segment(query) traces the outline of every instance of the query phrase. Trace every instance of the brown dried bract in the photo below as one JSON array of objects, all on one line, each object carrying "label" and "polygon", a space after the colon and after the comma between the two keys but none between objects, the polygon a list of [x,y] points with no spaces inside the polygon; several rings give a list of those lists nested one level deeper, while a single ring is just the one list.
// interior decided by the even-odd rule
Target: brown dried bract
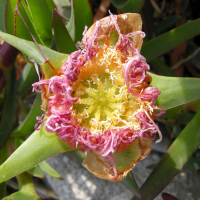
[{"label": "brown dried bract", "polygon": [[134,145],[129,147],[129,148],[124,150],[120,153],[116,153],[113,155],[117,156],[117,163],[119,166],[121,162],[122,164],[128,160],[131,160],[131,153],[132,155],[136,154],[133,160],[129,163],[125,169],[121,170],[117,170],[117,174],[115,177],[112,166],[100,155],[98,155],[92,152],[92,153],[87,152],[87,156],[86,158],[83,162],[83,166],[88,169],[91,173],[100,178],[112,181],[120,181],[125,178],[127,174],[136,164],[138,162],[144,158],[150,153],[151,149],[152,141],[146,138],[142,139],[138,138],[136,138],[134,142]]},{"label": "brown dried bract", "polygon": [[[142,30],[142,20],[140,15],[139,14],[131,13],[125,13],[127,14],[115,15],[116,19],[117,17],[117,22],[119,27],[122,34],[126,34]],[[109,29],[109,30],[114,28],[115,31],[114,25],[112,21],[110,22],[110,26],[109,23],[110,19],[109,15],[108,17],[103,18],[100,20],[99,21],[101,24],[101,28],[98,36],[100,36],[103,34],[105,34],[105,32],[108,26],[109,25]],[[136,48],[140,51],[141,49],[142,44],[143,40],[141,37],[141,34],[137,34],[139,35],[134,35],[132,38],[133,43],[134,43]],[[94,31],[96,24],[95,22],[89,29],[86,34],[86,39],[87,39],[91,36]]]}]

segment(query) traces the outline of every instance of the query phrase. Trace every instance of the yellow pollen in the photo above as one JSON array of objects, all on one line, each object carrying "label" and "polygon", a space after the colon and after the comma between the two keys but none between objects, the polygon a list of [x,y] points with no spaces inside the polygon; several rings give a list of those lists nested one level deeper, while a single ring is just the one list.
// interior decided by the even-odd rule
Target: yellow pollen
[{"label": "yellow pollen", "polygon": [[123,72],[124,56],[120,51],[116,51],[113,47],[108,47],[104,50],[100,50],[93,59],[88,61],[84,66],[80,68],[80,73],[78,76],[78,80],[72,85],[74,92],[74,97],[79,97],[79,100],[73,104],[71,108],[73,117],[78,118],[78,126],[83,126],[94,134],[101,134],[107,129],[115,129],[128,128],[136,130],[140,130],[140,121],[134,116],[139,112],[146,108],[150,108],[150,102],[145,102],[135,97],[130,93],[128,91],[125,81]]}]

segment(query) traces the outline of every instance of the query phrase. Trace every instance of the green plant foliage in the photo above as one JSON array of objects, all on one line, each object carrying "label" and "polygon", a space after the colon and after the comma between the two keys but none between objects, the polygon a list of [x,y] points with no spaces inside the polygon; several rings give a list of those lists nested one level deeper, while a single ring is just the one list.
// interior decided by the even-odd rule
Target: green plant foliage
[{"label": "green plant foliage", "polygon": [[117,8],[123,12],[125,13],[128,12],[134,13],[138,13],[144,4],[145,0],[122,0],[124,1],[118,0],[111,0],[112,4]]},{"label": "green plant foliage", "polygon": [[[8,154],[7,149],[7,145],[4,145],[2,149],[0,151],[0,166],[7,158]],[[3,199],[6,195],[6,182],[2,183],[0,183],[0,199]]]},{"label": "green plant foliage", "polygon": [[53,11],[53,22],[54,32],[55,40],[57,48],[58,51],[62,53],[66,53],[68,54],[72,53],[72,52],[77,50],[77,49],[73,41],[66,28],[64,23],[63,22],[61,18],[55,9]]},{"label": "green plant foliage", "polygon": [[20,191],[14,193],[9,196],[5,197],[3,200],[34,200],[40,200],[40,199],[35,190],[34,187],[33,183],[32,178],[28,173],[24,173],[18,176],[17,177],[18,182]]},{"label": "green plant foliage", "polygon": [[[37,131],[34,132],[16,151],[9,157],[5,163],[1,165],[0,170],[0,183],[5,181],[17,175],[34,167],[40,163],[48,158],[58,154],[70,151],[74,151],[76,149],[74,149],[70,146],[65,144],[65,142],[61,141],[60,140],[58,136],[54,133],[48,133],[45,128],[45,126],[43,126],[41,130]],[[13,166],[15,166],[15,170],[13,170]]]},{"label": "green plant foliage", "polygon": [[156,26],[156,34],[158,34],[164,31],[165,31],[170,28],[184,18],[188,16],[188,14],[186,13],[181,13],[178,15],[171,16],[158,23]]},{"label": "green plant foliage", "polygon": [[168,109],[174,107],[193,101],[200,99],[200,92],[199,94],[200,86],[200,79],[194,78],[186,78],[166,77],[160,76],[150,73],[149,73],[152,77],[153,81],[152,81],[151,85],[158,88],[161,92],[156,102],[156,106],[157,105],[164,109]]},{"label": "green plant foliage", "polygon": [[26,118],[21,125],[14,129],[12,135],[12,136],[17,137],[26,135],[32,133],[34,131],[34,127],[37,121],[36,118],[37,116],[41,116],[43,113],[43,112],[40,107],[42,103],[41,99],[41,95],[39,94],[38,94],[32,107],[29,113]]},{"label": "green plant foliage", "polygon": [[62,179],[56,170],[55,170],[45,161],[44,161],[40,163],[39,166],[43,171],[55,178],[62,180]]},{"label": "green plant foliage", "polygon": [[71,9],[71,15],[69,23],[67,24],[67,28],[70,35],[72,39],[75,43],[80,40],[82,39],[82,34],[85,28],[85,26],[89,27],[91,26],[93,21],[91,8],[90,7],[88,0],[72,0],[71,3],[72,4]]},{"label": "green plant foliage", "polygon": [[28,173],[33,176],[36,177],[40,178],[44,178],[44,176],[42,172],[39,168],[38,166],[35,167],[27,171],[27,173]]},{"label": "green plant foliage", "polygon": [[136,196],[141,200],[142,198],[140,191],[136,182],[133,176],[133,174],[131,178],[128,174],[126,177],[126,179],[125,177],[122,181],[130,191],[132,191],[135,195]]},{"label": "green plant foliage", "polygon": [[200,34],[200,19],[198,19],[191,22],[187,23],[159,36],[158,36],[155,38],[144,43],[142,47],[141,54],[146,58],[147,62],[149,62],[156,58],[165,53],[184,42],[190,39],[199,34]]},{"label": "green plant foliage", "polygon": [[[33,42],[24,40],[8,34],[1,32],[0,33],[0,37],[8,43],[10,44],[21,51],[24,54],[35,60],[39,65],[42,65],[45,61],[37,47]],[[40,45],[39,45],[41,49],[47,58],[49,58],[50,61],[54,68],[59,69],[66,60],[67,60],[68,56],[67,54],[62,54],[58,52],[52,50],[44,46]]]},{"label": "green plant foliage", "polygon": [[5,18],[6,10],[5,11],[6,5],[6,0],[0,0],[0,20],[1,18],[0,23],[0,30],[4,32],[6,32],[5,22]]},{"label": "green plant foliage", "polygon": [[[20,14],[19,16],[18,12],[15,12],[15,36],[19,37],[20,38],[25,39],[29,41],[33,41],[33,37],[32,39],[30,31],[39,44],[43,44],[44,45],[43,41],[41,39],[36,31],[36,29],[32,21],[30,14],[28,16],[28,10],[29,12],[27,5],[22,2],[24,1],[19,1],[17,5],[20,12],[24,20],[22,20]],[[24,21],[26,22],[27,26],[29,27],[29,30],[28,30],[25,24],[24,23]]]},{"label": "green plant foliage", "polygon": [[[199,148],[200,144],[200,128],[199,124],[200,118],[200,112],[199,110],[195,116],[181,133],[178,137],[172,144],[153,171],[148,178],[141,188],[141,192],[144,200],[151,200],[155,198],[170,182],[176,175],[184,165],[189,159],[195,151]],[[138,199],[134,198],[134,200]]]},{"label": "green plant foliage", "polygon": [[6,3],[5,18],[5,24],[6,32],[10,34],[14,35],[14,10],[12,8],[10,0],[7,0]]},{"label": "green plant foliage", "polygon": [[17,83],[18,87],[18,95],[21,96],[25,94],[29,90],[32,88],[32,84],[38,81],[38,76],[36,72],[35,66],[33,64],[29,63],[27,63],[24,68],[20,77]]},{"label": "green plant foliage", "polygon": [[16,96],[17,91],[17,87],[15,75],[15,67],[13,66],[11,66],[5,69],[6,73],[5,75],[6,77],[6,89],[4,95],[4,102],[2,115],[0,125],[0,139],[1,137],[0,144],[0,149],[1,149],[8,139],[12,130],[16,117],[17,107],[17,94]]},{"label": "green plant foliage", "polygon": [[35,28],[39,36],[42,40],[46,46],[50,47],[52,42],[53,37],[52,32],[52,16],[48,6],[45,1],[46,0],[33,0],[35,1],[30,0],[26,0],[31,13],[31,14]]}]

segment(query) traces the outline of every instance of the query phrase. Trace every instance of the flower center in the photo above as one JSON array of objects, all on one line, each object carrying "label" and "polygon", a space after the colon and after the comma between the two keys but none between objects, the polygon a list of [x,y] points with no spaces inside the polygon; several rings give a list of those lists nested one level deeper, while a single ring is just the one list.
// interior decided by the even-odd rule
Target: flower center
[{"label": "flower center", "polygon": [[129,92],[125,82],[122,68],[123,66],[123,56],[118,52],[110,48],[103,51],[99,51],[96,56],[92,60],[87,62],[81,70],[80,75],[77,80],[72,87],[74,91],[73,97],[79,97],[78,101],[72,105],[72,116],[78,119],[78,125],[83,126],[94,134],[104,133],[103,132],[108,129],[112,129],[129,128],[136,130],[140,130],[140,124],[139,120],[134,116],[145,107],[149,105],[146,103],[135,97]]}]

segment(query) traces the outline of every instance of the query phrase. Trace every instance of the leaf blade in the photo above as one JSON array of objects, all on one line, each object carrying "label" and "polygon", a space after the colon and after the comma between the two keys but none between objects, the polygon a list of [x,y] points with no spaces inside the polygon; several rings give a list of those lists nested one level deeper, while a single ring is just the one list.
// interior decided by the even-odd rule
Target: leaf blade
[{"label": "leaf blade", "polygon": [[61,18],[55,9],[53,11],[53,23],[55,39],[56,45],[59,52],[64,53],[70,54],[71,53],[74,51],[78,50],[77,49],[75,45],[66,28]]},{"label": "leaf blade", "polygon": [[58,179],[62,180],[62,179],[56,170],[51,167],[46,161],[44,161],[40,163],[39,166],[42,170],[51,176]]},{"label": "leaf blade", "polygon": [[[6,33],[0,32],[0,37],[8,43],[18,49],[23,53],[33,59],[39,64],[42,65],[45,61],[41,54],[40,53],[37,47],[33,42],[24,40],[8,34]],[[49,58],[50,61],[54,68],[58,70],[66,60],[67,60],[68,56],[67,54],[62,54],[58,52],[52,50],[44,46],[40,45],[39,45],[41,49],[47,58]]]},{"label": "leaf blade", "polygon": [[157,37],[144,43],[141,50],[141,54],[146,58],[147,62],[149,62],[172,49],[175,47],[188,40],[199,34],[200,34],[200,18],[189,23],[187,23]]},{"label": "leaf blade", "polygon": [[[153,171],[141,188],[141,192],[144,199],[147,200],[151,200],[155,198],[170,182],[176,175],[184,165],[189,159],[195,151],[199,148],[200,144],[200,128],[199,124],[200,118],[200,111],[198,111],[194,118],[191,121],[186,127],[172,144]],[[138,199],[134,198],[134,200]]]},{"label": "leaf blade", "polygon": [[157,105],[164,109],[167,109],[180,105],[199,99],[200,99],[200,92],[199,94],[200,86],[200,79],[194,78],[186,78],[170,77],[166,77],[157,75],[150,73],[148,74],[152,77],[152,81],[151,86],[157,87],[161,93],[158,97],[156,104]]},{"label": "leaf blade", "polygon": [[[17,150],[1,165],[0,170],[0,182],[3,182],[19,174],[32,168],[37,165],[41,162],[48,158],[58,154],[70,151],[74,151],[77,149],[74,149],[70,146],[65,144],[65,142],[61,141],[60,140],[58,136],[54,133],[48,133],[45,128],[44,125],[40,131],[35,131]],[[12,166],[16,166],[14,171]],[[42,154],[40,153],[43,152]]]}]

